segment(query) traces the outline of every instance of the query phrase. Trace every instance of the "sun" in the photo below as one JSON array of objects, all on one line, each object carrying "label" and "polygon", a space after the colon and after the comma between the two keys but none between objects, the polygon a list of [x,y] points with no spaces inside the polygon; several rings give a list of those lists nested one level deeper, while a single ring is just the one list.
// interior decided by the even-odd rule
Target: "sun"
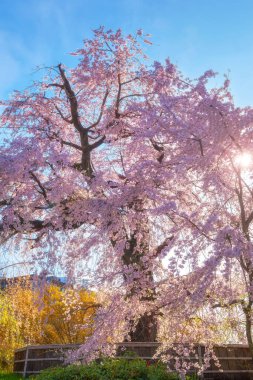
[{"label": "sun", "polygon": [[245,168],[249,167],[252,163],[252,155],[250,153],[246,152],[242,152],[235,157],[235,161],[236,165],[241,167]]}]

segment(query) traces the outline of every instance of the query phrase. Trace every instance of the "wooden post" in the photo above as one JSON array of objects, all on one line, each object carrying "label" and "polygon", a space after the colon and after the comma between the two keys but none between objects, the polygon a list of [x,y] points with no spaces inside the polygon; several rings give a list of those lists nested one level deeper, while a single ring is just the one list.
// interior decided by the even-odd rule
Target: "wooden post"
[{"label": "wooden post", "polygon": [[[201,347],[202,346],[198,345],[198,358],[199,364],[201,367],[203,363],[202,356]],[[203,372],[200,376],[200,378],[201,380],[205,378],[204,377]]]},{"label": "wooden post", "polygon": [[27,345],[26,349],[25,360],[23,372],[23,378],[27,377],[26,376],[27,366],[28,357],[28,353],[29,349]]}]

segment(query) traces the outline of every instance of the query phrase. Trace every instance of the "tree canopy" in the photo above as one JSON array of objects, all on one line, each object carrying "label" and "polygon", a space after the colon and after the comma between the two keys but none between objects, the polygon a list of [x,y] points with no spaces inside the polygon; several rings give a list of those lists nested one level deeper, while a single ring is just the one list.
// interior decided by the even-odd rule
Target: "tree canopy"
[{"label": "tree canopy", "polygon": [[[135,340],[154,340],[157,336],[157,320],[165,321],[170,329],[170,337],[165,341],[194,342],[200,339],[208,344],[214,342],[209,315],[219,309],[233,313],[237,310],[246,324],[245,336],[253,353],[251,323],[253,278],[252,245],[253,197],[251,168],[253,110],[249,108],[239,108],[234,105],[229,89],[229,81],[226,77],[222,86],[213,88],[209,83],[216,75],[211,69],[195,80],[186,79],[169,60],[151,63],[142,50],[151,44],[149,37],[140,30],[134,35],[124,36],[120,30],[114,32],[99,28],[92,39],[84,41],[83,47],[74,53],[79,59],[77,66],[69,69],[62,64],[47,69],[45,77],[23,92],[15,92],[11,100],[2,103],[6,107],[1,117],[1,127],[11,131],[1,152],[0,162],[1,180],[1,240],[29,250],[37,263],[50,265],[61,263],[71,277],[84,276],[86,267],[96,287],[106,289],[107,297],[105,304],[98,311],[96,319],[97,328],[78,353],[93,358],[99,348],[105,353],[112,353],[113,343],[127,338]],[[198,314],[202,315],[202,323],[192,322]]]}]

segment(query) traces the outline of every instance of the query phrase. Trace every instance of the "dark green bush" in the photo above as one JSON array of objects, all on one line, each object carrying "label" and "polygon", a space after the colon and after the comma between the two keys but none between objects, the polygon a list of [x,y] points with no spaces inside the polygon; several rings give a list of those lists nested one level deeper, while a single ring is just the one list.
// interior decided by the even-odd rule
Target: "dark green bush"
[{"label": "dark green bush", "polygon": [[17,375],[17,374],[10,373],[3,371],[0,370],[0,380],[21,380],[23,379],[21,375]]},{"label": "dark green bush", "polygon": [[99,363],[93,362],[88,365],[73,365],[66,367],[60,367],[46,370],[40,373],[36,378],[36,380],[177,380],[180,378],[175,374],[168,373],[164,364],[160,363],[153,364],[148,366],[145,360],[135,359],[130,360],[124,359],[105,359]]}]

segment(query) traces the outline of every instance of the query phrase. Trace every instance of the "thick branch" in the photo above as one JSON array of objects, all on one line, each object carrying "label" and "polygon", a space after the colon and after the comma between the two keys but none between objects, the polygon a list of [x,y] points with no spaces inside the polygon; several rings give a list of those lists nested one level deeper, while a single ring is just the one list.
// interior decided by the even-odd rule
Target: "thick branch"
[{"label": "thick branch", "polygon": [[82,151],[82,147],[74,143],[65,141],[66,140],[60,140],[63,145],[66,145],[76,149]]},{"label": "thick branch", "polygon": [[181,215],[178,215],[188,222],[199,231],[201,235],[202,235],[209,240],[214,241],[216,240],[213,239],[209,236],[200,228],[196,225],[197,224],[193,222],[193,221],[186,217]]},{"label": "thick branch", "polygon": [[244,233],[247,234],[246,217],[245,209],[243,201],[243,195],[241,182],[239,177],[239,191],[237,188],[235,191],[238,197],[239,205],[240,205],[241,219],[242,228]]},{"label": "thick branch", "polygon": [[19,262],[10,264],[0,268],[0,271],[4,270],[10,267],[17,266],[15,265],[20,265],[33,264],[33,262],[29,262],[23,261],[24,262]]},{"label": "thick branch", "polygon": [[[46,222],[42,220],[38,219],[34,219],[26,222],[26,228],[22,231],[18,228],[12,224],[8,226],[9,231],[11,231],[12,235],[18,233],[28,234],[37,232],[41,231],[46,228],[50,228],[50,230],[55,231],[73,230],[78,228],[83,225],[86,221],[81,221],[70,224],[71,223],[63,223],[63,227],[56,227],[50,222]],[[3,223],[0,223],[0,233],[4,232],[6,229]],[[20,221],[20,226],[24,225],[24,221]]]},{"label": "thick branch", "polygon": [[121,77],[119,73],[118,75],[118,90],[116,99],[115,108],[115,116],[117,119],[120,118],[119,106],[120,106],[121,90],[122,86],[121,81]]},{"label": "thick branch", "polygon": [[194,136],[194,138],[192,138],[193,140],[199,143],[200,148],[201,156],[204,156],[204,154],[202,140],[201,138],[198,138]]},{"label": "thick branch", "polygon": [[221,303],[214,304],[212,307],[213,308],[229,308],[231,306],[236,305],[240,305],[238,304],[242,305],[244,301],[239,299],[237,299],[230,301],[231,302],[225,304]]},{"label": "thick branch", "polygon": [[154,149],[160,153],[161,153],[157,159],[157,161],[161,164],[164,158],[164,147],[153,139],[150,139],[152,145]]},{"label": "thick branch", "polygon": [[60,74],[64,84],[63,87],[70,103],[71,114],[73,123],[76,129],[81,133],[85,131],[85,130],[82,125],[79,118],[78,108],[78,104],[75,93],[72,89],[70,84],[65,74],[65,72],[62,68],[61,64],[58,65],[58,66]]},{"label": "thick branch", "polygon": [[59,107],[55,104],[54,104],[57,111],[63,120],[68,123],[71,124],[73,123],[73,120],[66,117],[65,117]]},{"label": "thick branch", "polygon": [[64,86],[60,84],[56,83],[52,83],[50,84],[49,84],[45,87],[57,87],[63,89],[64,89]]},{"label": "thick branch", "polygon": [[150,95],[154,93],[147,93],[149,94],[141,93],[134,93],[136,94],[132,94],[126,95],[124,96],[119,99],[119,103],[125,99],[132,97],[142,97],[146,95]]},{"label": "thick branch", "polygon": [[247,230],[249,226],[253,219],[253,210],[249,215],[245,222],[247,228]]},{"label": "thick branch", "polygon": [[90,149],[91,151],[96,148],[100,146],[104,141],[106,137],[104,135],[103,137],[94,143],[90,145]]},{"label": "thick branch", "polygon": [[34,181],[36,182],[40,189],[39,193],[41,193],[47,202],[49,202],[48,200],[47,193],[45,188],[42,184],[38,177],[31,171],[29,171],[30,174]]},{"label": "thick branch", "polygon": [[10,205],[12,200],[14,199],[12,198],[8,200],[4,200],[0,201],[0,207],[2,207]]},{"label": "thick branch", "polygon": [[96,122],[91,125],[86,129],[89,130],[97,126],[101,120],[102,116],[103,116],[103,112],[104,108],[109,92],[109,90],[107,89],[104,96],[100,110],[100,113]]},{"label": "thick branch", "polygon": [[168,246],[168,245],[173,238],[173,236],[170,237],[165,239],[160,245],[156,247],[155,252],[155,257],[159,256],[163,249]]}]

